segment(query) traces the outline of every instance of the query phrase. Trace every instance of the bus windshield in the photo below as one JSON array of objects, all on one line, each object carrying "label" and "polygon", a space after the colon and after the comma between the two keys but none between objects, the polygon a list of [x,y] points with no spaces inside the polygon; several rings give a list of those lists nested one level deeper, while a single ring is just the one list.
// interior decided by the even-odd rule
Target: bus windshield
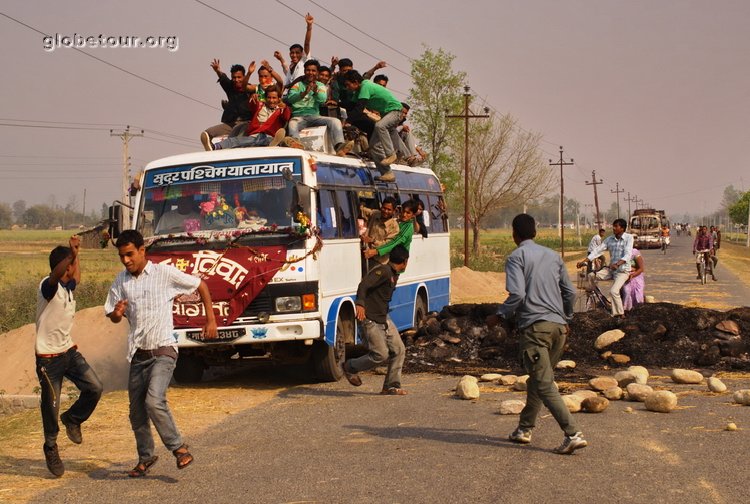
[{"label": "bus windshield", "polygon": [[[145,236],[150,236],[186,233],[210,234],[215,231],[232,230],[242,230],[248,232],[262,232],[286,229],[293,225],[291,211],[293,184],[283,178],[282,173],[265,174],[250,170],[245,165],[234,169],[239,176],[212,177],[202,181],[195,181],[196,176],[188,177],[181,174],[191,172],[187,170],[173,170],[148,173],[143,191],[139,227]],[[184,182],[182,178],[193,178]]]}]

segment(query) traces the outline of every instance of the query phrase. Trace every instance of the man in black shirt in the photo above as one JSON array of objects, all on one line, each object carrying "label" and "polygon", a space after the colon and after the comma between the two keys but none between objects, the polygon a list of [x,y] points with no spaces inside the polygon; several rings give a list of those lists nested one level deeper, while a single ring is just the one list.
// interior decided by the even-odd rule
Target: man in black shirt
[{"label": "man in black shirt", "polygon": [[356,317],[361,323],[364,341],[368,351],[366,355],[343,362],[343,370],[348,381],[355,386],[359,386],[363,383],[358,373],[381,365],[387,362],[387,372],[381,394],[390,395],[405,395],[406,391],[401,388],[401,372],[405,356],[405,348],[398,331],[388,314],[390,301],[397,282],[398,275],[405,270],[410,252],[400,244],[390,251],[389,263],[377,265],[363,278],[358,287],[356,302]]},{"label": "man in black shirt", "polygon": [[215,137],[223,135],[229,135],[234,127],[251,119],[252,115],[248,105],[251,94],[245,84],[245,68],[237,63],[230,68],[231,79],[220,69],[220,60],[214,59],[210,65],[219,77],[218,82],[227,95],[227,101],[222,103],[224,109],[220,124],[209,127],[201,133],[200,138],[205,150],[211,150],[211,140]]}]

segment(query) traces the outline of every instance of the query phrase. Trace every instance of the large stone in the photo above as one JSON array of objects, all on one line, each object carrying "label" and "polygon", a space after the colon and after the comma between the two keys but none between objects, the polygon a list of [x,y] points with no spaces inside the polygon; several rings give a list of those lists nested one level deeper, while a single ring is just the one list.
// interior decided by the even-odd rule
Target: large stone
[{"label": "large stone", "polygon": [[588,383],[591,388],[596,391],[603,391],[610,388],[618,386],[618,381],[614,377],[604,376],[601,376],[590,379]]},{"label": "large stone", "polygon": [[646,397],[654,391],[651,386],[634,383],[630,383],[626,388],[628,400],[633,401],[641,402],[645,401]]},{"label": "large stone", "polygon": [[556,369],[574,369],[576,366],[576,362],[572,360],[560,360],[556,366]]},{"label": "large stone", "polygon": [[517,391],[526,391],[527,389],[527,381],[529,377],[529,375],[522,375],[524,376],[519,376],[513,386],[513,389]]},{"label": "large stone", "polygon": [[604,397],[611,401],[612,400],[618,400],[622,399],[624,393],[622,388],[620,386],[616,386],[605,390],[602,392]]},{"label": "large stone", "polygon": [[604,397],[590,397],[583,400],[581,405],[583,411],[590,413],[598,413],[604,411],[609,405],[609,400]]},{"label": "large stone", "polygon": [[740,327],[735,321],[731,320],[725,320],[716,324],[715,328],[720,331],[723,332],[734,335],[740,335]]},{"label": "large stone", "polygon": [[709,377],[707,381],[708,389],[712,392],[719,393],[727,391],[727,387],[718,377]]},{"label": "large stone", "polygon": [[614,376],[618,383],[618,386],[623,388],[632,383],[636,383],[636,377],[634,373],[628,370],[624,370],[622,371],[618,371]]},{"label": "large stone", "polygon": [[455,345],[460,344],[462,340],[459,338],[450,334],[446,333],[442,333],[438,336],[442,341]]},{"label": "large stone", "polygon": [[704,378],[702,374],[696,371],[683,369],[673,369],[670,375],[673,382],[681,384],[700,384]]},{"label": "large stone", "polygon": [[612,329],[614,330],[607,331],[598,336],[594,343],[595,350],[601,350],[621,339],[626,335],[622,330],[618,329]]},{"label": "large stone", "polygon": [[509,385],[513,385],[517,382],[518,378],[516,375],[504,375],[499,379],[501,384],[511,386]]},{"label": "large stone", "polygon": [[632,359],[628,356],[623,354],[619,354],[613,353],[608,359],[612,364],[619,365],[623,365],[629,363]]},{"label": "large stone", "polygon": [[469,400],[478,399],[480,395],[477,378],[473,376],[467,375],[461,378],[456,387],[456,396],[462,399]]},{"label": "large stone", "polygon": [[659,390],[648,395],[644,401],[646,409],[652,411],[657,412],[668,413],[672,411],[676,408],[678,400],[676,394],[666,390]]},{"label": "large stone", "polygon": [[743,405],[750,406],[750,389],[742,389],[734,392],[733,397],[734,402]]},{"label": "large stone", "polygon": [[645,367],[641,366],[630,366],[627,370],[634,374],[635,378],[636,378],[635,382],[639,384],[646,384],[648,380],[649,376],[649,372]]},{"label": "large stone", "polygon": [[578,390],[573,392],[572,395],[575,395],[580,397],[583,399],[590,397],[597,397],[598,395],[597,393],[591,390],[587,390],[583,389],[582,390]]},{"label": "large stone", "polygon": [[570,413],[576,413],[580,411],[582,407],[582,403],[584,398],[579,395],[572,394],[560,396]]},{"label": "large stone", "polygon": [[441,328],[449,333],[454,335],[461,333],[461,329],[458,325],[458,321],[454,318],[450,318],[448,319],[444,319],[441,323]]},{"label": "large stone", "polygon": [[525,406],[525,402],[521,400],[513,399],[509,400],[501,401],[499,412],[502,415],[515,415],[520,414]]},{"label": "large stone", "polygon": [[489,373],[481,376],[480,375],[479,381],[484,382],[492,382],[499,381],[502,377],[502,375],[497,373]]}]

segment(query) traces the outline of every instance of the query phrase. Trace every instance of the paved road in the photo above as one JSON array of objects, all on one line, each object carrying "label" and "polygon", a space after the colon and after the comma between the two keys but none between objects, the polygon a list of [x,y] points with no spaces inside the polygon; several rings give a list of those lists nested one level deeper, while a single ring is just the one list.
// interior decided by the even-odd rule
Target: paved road
[{"label": "paved road", "polygon": [[[730,396],[707,394],[702,386],[668,385],[680,394],[680,409],[667,415],[645,411],[640,403],[613,402],[604,414],[577,414],[591,446],[572,456],[554,455],[549,450],[561,441],[561,433],[549,414],[540,420],[531,446],[517,446],[504,439],[517,423],[517,417],[496,415],[500,400],[524,397],[503,387],[486,386],[478,401],[461,401],[451,395],[458,378],[435,375],[407,375],[405,385],[412,394],[404,397],[378,396],[382,376],[365,375],[365,385],[357,390],[346,383],[299,385],[258,407],[228,418],[224,423],[190,439],[196,458],[194,465],[178,473],[171,456],[160,446],[161,460],[147,478],[130,481],[123,473],[133,461],[113,461],[111,467],[91,473],[88,478],[69,479],[61,488],[42,494],[35,503],[128,503],[132,502],[271,503],[307,502],[332,503],[591,503],[737,503],[750,501],[747,479],[747,455],[750,451],[750,408],[732,405]],[[750,387],[750,376],[740,381],[727,381],[731,388]],[[730,419],[741,428],[731,433],[722,429]]]}]

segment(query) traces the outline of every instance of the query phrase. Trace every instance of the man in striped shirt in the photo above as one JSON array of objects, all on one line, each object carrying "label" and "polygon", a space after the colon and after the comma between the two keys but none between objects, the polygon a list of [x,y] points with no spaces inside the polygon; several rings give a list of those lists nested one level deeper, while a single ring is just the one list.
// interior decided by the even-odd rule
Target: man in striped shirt
[{"label": "man in striped shirt", "polygon": [[130,403],[130,422],[135,435],[139,460],[136,466],[127,474],[131,477],[143,477],[159,458],[154,453],[154,442],[151,430],[152,421],[164,444],[176,456],[178,470],[187,467],[193,459],[176,426],[166,399],[166,392],[175,367],[177,356],[176,338],[173,331],[172,307],[174,298],[181,294],[189,294],[198,289],[206,315],[207,322],[204,328],[204,337],[208,339],[217,338],[217,327],[208,285],[199,278],[185,273],[169,265],[155,264],[147,260],[143,237],[136,230],[125,230],[118,238],[116,242],[120,259],[125,268],[116,278],[109,291],[105,305],[105,314],[116,324],[126,317],[130,325],[127,357],[130,362],[130,368],[128,388]]}]

